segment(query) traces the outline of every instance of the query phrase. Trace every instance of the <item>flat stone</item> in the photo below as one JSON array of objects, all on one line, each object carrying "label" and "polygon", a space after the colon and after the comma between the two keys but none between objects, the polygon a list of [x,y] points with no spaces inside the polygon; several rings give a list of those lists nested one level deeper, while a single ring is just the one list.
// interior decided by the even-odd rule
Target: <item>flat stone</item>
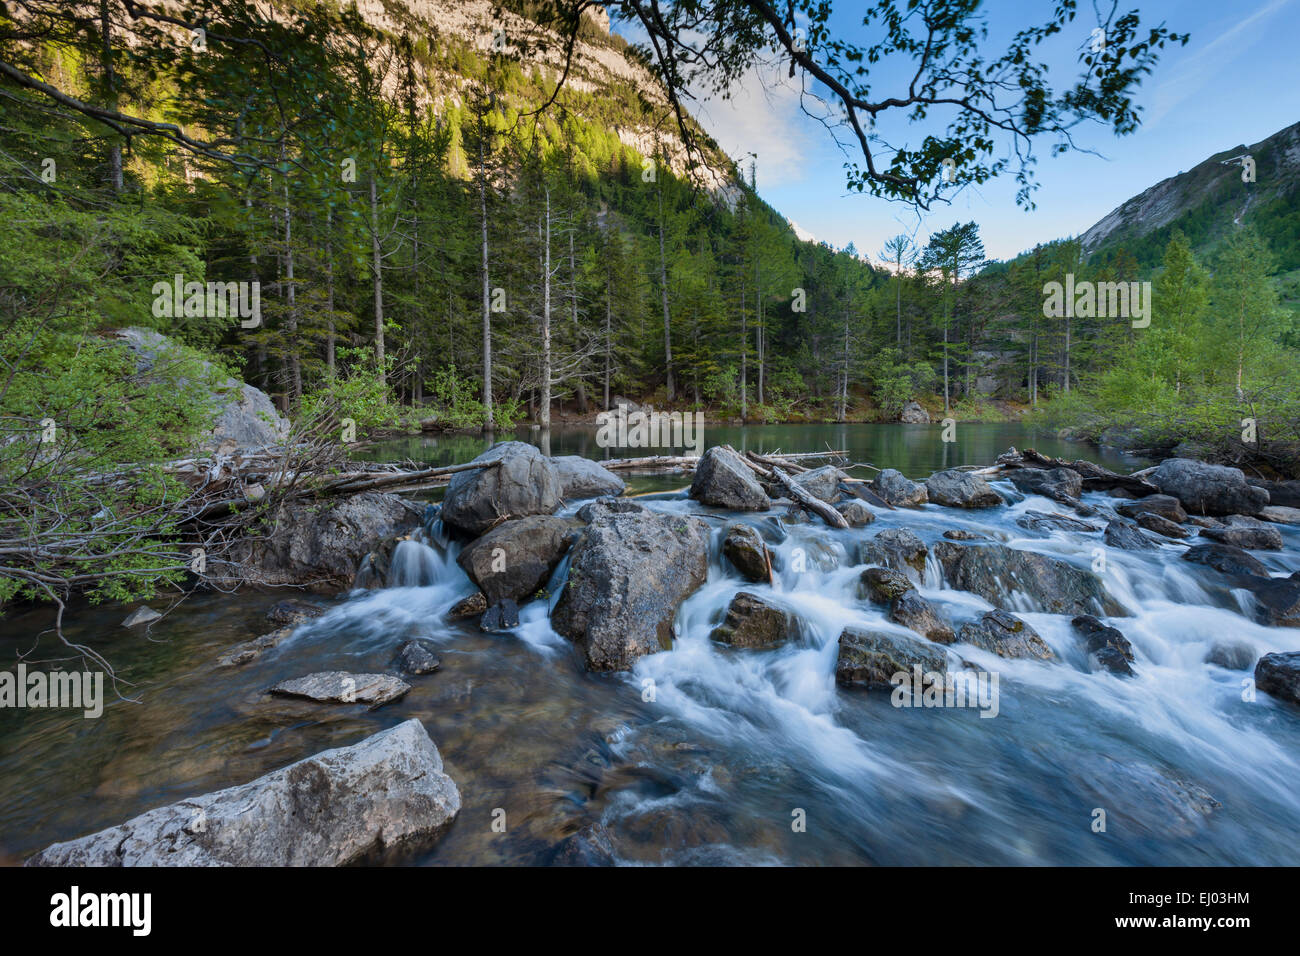
[{"label": "flat stone", "polygon": [[352,673],[341,671],[311,673],[303,677],[282,681],[269,689],[272,695],[307,699],[323,703],[367,704],[373,707],[378,707],[402,697],[411,689],[411,685],[391,675],[368,673]]}]

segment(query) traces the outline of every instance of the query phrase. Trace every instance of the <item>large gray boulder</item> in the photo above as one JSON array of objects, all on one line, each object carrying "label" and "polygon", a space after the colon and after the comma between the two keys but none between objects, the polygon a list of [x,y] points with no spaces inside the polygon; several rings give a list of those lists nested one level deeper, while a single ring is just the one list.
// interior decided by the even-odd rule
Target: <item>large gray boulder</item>
[{"label": "large gray boulder", "polygon": [[712,631],[710,639],[738,647],[763,648],[776,646],[798,637],[797,622],[792,615],[755,595],[744,591],[737,593],[729,605],[723,623]]},{"label": "large gray boulder", "polygon": [[719,446],[708,448],[697,464],[690,489],[690,497],[706,505],[733,510],[768,510],[771,505],[770,499],[751,470],[735,451]]},{"label": "large gray boulder", "polygon": [[771,555],[758,531],[749,525],[737,523],[728,527],[722,546],[723,554],[730,562],[747,580],[754,582],[771,583]]},{"label": "large gray boulder", "polygon": [[1000,657],[1049,661],[1055,659],[1055,654],[1042,638],[1027,622],[1003,610],[996,609],[984,614],[978,619],[964,623],[958,632],[957,640],[990,651]]},{"label": "large gray boulder", "polygon": [[390,494],[364,493],[327,503],[290,503],[266,518],[266,533],[247,536],[235,545],[232,562],[215,571],[210,567],[209,578],[231,584],[284,585],[324,585],[340,588],[348,588],[367,557],[388,544],[387,556],[399,540],[420,526],[425,506]]},{"label": "large gray boulder", "polygon": [[1300,704],[1300,652],[1287,652],[1271,653],[1263,656],[1256,665],[1254,677],[1258,689],[1293,704]]},{"label": "large gray boulder", "polygon": [[[278,445],[290,432],[290,422],[281,416],[269,397],[259,389],[225,375],[208,362],[199,360],[211,392],[211,401],[216,413],[212,427],[202,440],[198,451],[210,454],[229,455],[242,451],[254,451]],[[161,363],[178,354],[179,347],[168,338],[150,329],[131,327],[113,333],[132,351],[138,373],[149,375]]]},{"label": "large gray boulder", "polygon": [[875,564],[903,572],[910,568],[919,575],[923,575],[928,551],[923,541],[911,531],[905,528],[889,528],[881,531],[870,540],[861,544],[859,560],[863,563]]},{"label": "large gray boulder", "polygon": [[1157,546],[1154,541],[1146,536],[1135,522],[1127,518],[1117,517],[1108,522],[1103,533],[1103,540],[1108,546],[1125,550],[1138,551],[1149,551],[1156,550]]},{"label": "large gray boulder", "polygon": [[568,501],[605,496],[620,496],[626,488],[624,480],[595,461],[581,456],[558,456],[550,459],[560,482],[560,496]]},{"label": "large gray boulder", "polygon": [[1201,529],[1200,537],[1241,548],[1255,550],[1282,550],[1283,540],[1279,530],[1266,522],[1250,517],[1238,515],[1233,515],[1226,518],[1224,527]]},{"label": "large gray boulder", "polygon": [[843,471],[831,465],[826,465],[793,475],[791,481],[817,499],[832,504],[839,496],[839,484],[848,477]]},{"label": "large gray boulder", "polygon": [[484,594],[490,606],[507,599],[522,603],[533,597],[546,583],[568,549],[572,536],[581,524],[578,520],[545,515],[534,515],[505,522],[480,537],[463,549],[457,559],[459,565]]},{"label": "large gray boulder", "polygon": [[939,472],[931,476],[925,483],[930,502],[946,506],[972,509],[991,507],[1003,504],[1003,500],[980,475],[953,469]]},{"label": "large gray boulder", "polygon": [[1190,459],[1172,458],[1164,461],[1146,477],[1164,494],[1177,498],[1188,513],[1207,515],[1256,514],[1270,503],[1269,491],[1250,485],[1240,469],[1208,464]]},{"label": "large gray boulder", "polygon": [[902,473],[894,469],[883,469],[871,483],[873,490],[890,504],[899,507],[916,507],[927,503],[929,499],[925,484],[907,479]]},{"label": "large gray boulder", "polygon": [[1075,503],[1083,491],[1083,478],[1077,471],[1063,467],[1049,469],[1027,468],[1012,470],[1008,476],[1013,485],[1022,492],[1029,495],[1040,495],[1064,503]]},{"label": "large gray boulder", "polygon": [[1145,514],[1153,514],[1179,525],[1187,521],[1187,515],[1178,499],[1169,495],[1157,494],[1147,496],[1118,506],[1117,510],[1120,515],[1136,519]]},{"label": "large gray boulder", "polygon": [[567,582],[550,618],[555,631],[581,644],[591,670],[622,670],[630,668],[638,657],[672,647],[674,618],[681,603],[703,583],[707,577],[710,528],[699,518],[650,513],[604,513],[595,516],[572,551]]},{"label": "large gray boulder", "polygon": [[455,783],[444,772],[440,754],[421,723],[414,718],[347,747],[324,751],[244,784],[154,809],[117,826],[74,840],[52,845],[26,861],[30,866],[335,866],[391,859],[432,844],[457,816],[462,802]]},{"label": "large gray boulder", "polygon": [[1217,543],[1192,545],[1182,556],[1183,560],[1206,565],[1227,575],[1254,575],[1262,577],[1268,577],[1268,570],[1260,561],[1241,548],[1232,545]]},{"label": "large gray boulder", "polygon": [[475,536],[482,534],[500,519],[553,513],[561,501],[561,483],[554,465],[535,447],[524,442],[506,441],[495,445],[470,463],[484,465],[499,461],[497,466],[469,470],[455,474],[448,484],[441,513],[444,524]]},{"label": "large gray boulder", "polygon": [[929,424],[931,420],[927,411],[917,402],[913,400],[906,402],[899,414],[899,422],[911,424]]},{"label": "large gray boulder", "polygon": [[884,689],[893,687],[891,680],[895,675],[906,674],[910,680],[914,665],[919,665],[924,673],[947,673],[947,658],[945,652],[934,644],[917,638],[854,627],[848,627],[843,630],[838,640],[838,652],[836,666],[836,679],[840,684],[861,686],[871,689]]},{"label": "large gray boulder", "polygon": [[933,546],[932,552],[942,566],[947,583],[955,589],[970,591],[1002,609],[1014,607],[1018,598],[1035,610],[1061,614],[1099,613],[1118,616],[1127,613],[1108,593],[1096,576],[1064,561],[1034,552],[1013,549],[1000,544],[956,545],[942,540]]}]

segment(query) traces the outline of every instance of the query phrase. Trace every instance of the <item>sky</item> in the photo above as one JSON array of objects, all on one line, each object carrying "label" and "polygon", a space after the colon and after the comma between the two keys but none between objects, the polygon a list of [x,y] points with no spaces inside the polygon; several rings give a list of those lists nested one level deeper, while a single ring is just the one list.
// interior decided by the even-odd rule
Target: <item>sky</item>
[{"label": "sky", "polygon": [[[757,158],[757,186],[762,197],[790,220],[800,235],[842,248],[850,244],[876,261],[886,238],[904,231],[924,243],[931,232],[973,219],[979,223],[989,258],[1008,259],[1040,242],[1079,234],[1130,197],[1226,148],[1253,144],[1300,120],[1300,0],[1121,0],[1120,11],[1138,7],[1144,29],[1162,22],[1172,31],[1192,34],[1187,46],[1167,45],[1154,72],[1145,79],[1135,97],[1144,122],[1135,133],[1117,138],[1108,127],[1094,123],[1076,129],[1075,141],[1093,152],[1050,156],[1050,137],[1036,144],[1034,211],[1016,206],[1014,174],[964,191],[920,216],[910,207],[847,190],[845,168],[846,155],[824,126],[800,110],[798,90],[782,71],[758,70],[730,97],[692,103],[692,111],[734,160]],[[982,7],[991,55],[1001,53],[1012,31],[1050,16],[1053,1],[993,0]],[[1049,65],[1049,84],[1058,89],[1072,84],[1077,71],[1077,54],[1096,25],[1091,3],[1081,2],[1072,35],[1055,38],[1041,55]],[[864,45],[874,39],[860,23],[863,0],[836,0],[835,34]],[[903,63],[872,72],[873,96],[904,92],[910,76]],[[891,120],[880,124],[890,141],[916,145],[934,127]],[[622,23],[615,28],[635,42],[637,32]]]}]

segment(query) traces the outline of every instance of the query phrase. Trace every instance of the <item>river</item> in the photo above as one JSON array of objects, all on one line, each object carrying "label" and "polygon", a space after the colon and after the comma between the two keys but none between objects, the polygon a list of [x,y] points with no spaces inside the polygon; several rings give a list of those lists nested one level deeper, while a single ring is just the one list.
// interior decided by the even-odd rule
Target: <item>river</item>
[{"label": "river", "polygon": [[[629,674],[588,674],[578,653],[549,627],[545,600],[524,606],[518,631],[500,636],[441,619],[445,609],[474,588],[455,563],[456,546],[433,538],[401,547],[395,572],[414,585],[325,599],[332,609],[256,662],[232,671],[214,666],[224,649],[272,628],[262,618],[283,592],[193,595],[144,636],[120,627],[123,607],[73,607],[67,635],[92,643],[132,682],[137,703],[112,700],[98,720],[58,711],[0,711],[0,861],[14,862],[49,843],[108,827],[149,808],[247,780],[319,750],[349,743],[414,716],[423,720],[463,795],[463,811],[442,842],[414,863],[435,865],[573,862],[847,864],[1296,864],[1300,812],[1300,714],[1264,695],[1244,700],[1249,672],[1204,663],[1207,649],[1225,638],[1249,643],[1253,654],[1300,649],[1300,630],[1256,626],[1214,571],[1178,560],[1179,544],[1148,553],[1111,551],[1104,582],[1129,615],[1112,619],[1136,647],[1135,678],[1089,672],[1065,616],[1023,612],[1061,660],[1053,663],[995,658],[978,649],[962,655],[1000,674],[999,715],[984,720],[975,709],[898,709],[886,693],[847,690],[834,684],[836,638],[844,625],[881,623],[883,611],[856,598],[856,545],[886,527],[908,527],[930,545],[957,527],[1087,566],[1098,536],[1073,532],[1033,533],[1015,524],[1026,510],[1056,510],[997,481],[1010,506],[970,513],[938,508],[884,512],[867,528],[836,532],[815,521],[775,532],[773,519],[752,515],[785,569],[771,587],[746,585],[714,551],[706,584],[682,605],[674,650],[641,659]],[[758,450],[846,448],[852,459],[922,477],[943,466],[990,462],[1011,444],[1130,470],[1142,463],[1037,436],[1016,425],[959,425],[956,443],[942,443],[937,426],[827,426],[708,428],[705,439]],[[277,681],[318,670],[391,671],[397,647],[413,636],[435,643],[444,664],[400,701],[375,711],[270,699],[264,691]],[[804,623],[802,639],[772,651],[735,650],[709,641],[709,631],[742,586],[796,613]],[[364,454],[442,463],[468,460],[486,446],[479,438],[456,436],[391,441]],[[33,610],[3,621],[8,656],[35,644],[54,657],[46,610]],[[673,512],[695,511],[679,477],[634,480],[650,508]],[[990,607],[975,596],[943,588],[933,560],[920,590],[961,621]],[[552,431],[549,451],[603,457],[590,428]],[[1300,567],[1300,530],[1283,526],[1284,551],[1255,553],[1277,575]],[[789,559],[795,547],[817,556],[813,569],[799,574]],[[562,563],[549,589],[553,603],[566,569]]]}]

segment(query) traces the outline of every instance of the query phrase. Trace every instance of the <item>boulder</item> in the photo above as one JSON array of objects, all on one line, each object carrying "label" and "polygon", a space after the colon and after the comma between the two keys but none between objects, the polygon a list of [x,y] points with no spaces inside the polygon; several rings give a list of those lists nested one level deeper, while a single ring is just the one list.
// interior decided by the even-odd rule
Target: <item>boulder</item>
[{"label": "boulder", "polygon": [[1079,473],[1069,468],[1060,467],[1051,469],[1023,468],[1010,471],[1008,477],[1016,488],[1027,495],[1040,495],[1060,502],[1072,504],[1077,501],[1083,490],[1083,480]]},{"label": "boulder", "polygon": [[902,571],[879,567],[872,567],[864,570],[859,579],[858,594],[860,598],[884,605],[915,588],[912,582]]},{"label": "boulder", "polygon": [[269,689],[272,695],[307,699],[322,703],[368,704],[375,708],[404,696],[411,689],[410,685],[391,675],[368,673],[352,673],[341,671],[311,673],[303,677],[282,681]]},{"label": "boulder", "polygon": [[1054,652],[1029,624],[1000,608],[986,613],[979,619],[963,623],[957,637],[958,641],[985,649],[1001,657],[1043,660],[1055,660]]},{"label": "boulder", "polygon": [[551,616],[553,629],[583,646],[588,667],[596,671],[629,669],[639,656],[672,647],[674,617],[681,603],[707,578],[709,526],[700,518],[649,513],[605,514],[594,518],[571,553],[568,580]]},{"label": "boulder", "polygon": [[[325,585],[341,588],[352,586],[368,556],[384,548],[384,575],[393,547],[420,525],[425,506],[390,494],[364,493],[335,501],[285,504],[274,519],[268,517],[267,533],[248,537],[237,542],[226,578],[217,573],[225,585]],[[364,575],[357,587],[367,586]]]},{"label": "boulder", "polygon": [[447,613],[448,618],[452,620],[463,619],[480,615],[488,609],[487,599],[480,590],[455,603]]},{"label": "boulder", "polygon": [[1247,578],[1242,582],[1255,598],[1255,617],[1258,622],[1267,626],[1288,627],[1300,627],[1300,578],[1294,574],[1288,578]]},{"label": "boulder", "polygon": [[759,648],[774,647],[798,636],[794,618],[781,609],[750,593],[741,591],[737,593],[730,603],[723,623],[711,632],[711,639],[738,647]]},{"label": "boulder", "polygon": [[1134,521],[1124,518],[1116,518],[1107,523],[1103,535],[1103,539],[1106,544],[1111,547],[1134,551],[1149,551],[1156,550],[1157,545],[1142,532]]},{"label": "boulder", "polygon": [[440,754],[420,721],[412,719],[349,746],[321,752],[242,785],[188,799],[147,812],[117,826],[74,840],[52,845],[26,861],[31,866],[119,867],[124,866],[338,866],[366,862],[391,862],[434,843],[459,813],[461,803],[456,784],[444,773]]},{"label": "boulder", "polygon": [[771,583],[771,556],[762,538],[754,528],[748,525],[738,523],[731,525],[728,529],[722,545],[723,554],[740,573],[749,581],[759,583]]},{"label": "boulder", "polygon": [[943,537],[949,540],[960,541],[981,540],[986,539],[984,535],[965,529],[951,529],[943,532]]},{"label": "boulder", "polygon": [[266,618],[269,622],[279,627],[295,627],[304,622],[318,617],[324,613],[325,608],[309,602],[298,599],[288,599],[277,603],[268,610]]},{"label": "boulder", "polygon": [[923,541],[910,530],[902,528],[889,528],[881,531],[861,546],[859,562],[875,564],[901,571],[909,568],[923,576],[928,550]]},{"label": "boulder", "polygon": [[404,672],[415,675],[423,675],[435,672],[441,668],[441,661],[425,643],[413,639],[404,643],[400,649],[398,656],[398,664]]},{"label": "boulder", "polygon": [[1129,664],[1136,660],[1131,643],[1117,628],[1106,625],[1093,615],[1085,614],[1074,617],[1072,623],[1093,665],[1122,676],[1132,676],[1134,672]]},{"label": "boulder", "polygon": [[860,500],[851,499],[834,506],[843,515],[850,527],[864,527],[875,520],[875,516],[868,506]]},{"label": "boulder", "polygon": [[1179,524],[1186,522],[1188,517],[1178,499],[1164,494],[1150,495],[1121,505],[1116,509],[1120,515],[1135,519],[1144,514],[1153,514],[1174,523]]},{"label": "boulder", "polygon": [[770,499],[751,470],[734,450],[714,445],[706,451],[697,464],[689,493],[690,497],[706,505],[733,510],[767,510],[771,505]]},{"label": "boulder", "polygon": [[581,456],[558,456],[550,459],[560,483],[560,496],[567,501],[604,496],[620,496],[626,488],[624,480],[595,461]]},{"label": "boulder", "polygon": [[1254,676],[1256,687],[1260,690],[1293,704],[1300,704],[1300,651],[1272,653],[1263,656],[1256,665]]},{"label": "boulder", "polygon": [[[211,401],[215,414],[212,427],[201,439],[198,451],[210,454],[227,456],[246,451],[257,451],[278,445],[288,436],[291,428],[289,421],[280,415],[270,398],[261,390],[225,375],[207,361],[198,360],[209,379]],[[156,331],[132,326],[114,333],[132,351],[137,371],[147,375],[155,368],[160,358],[165,358],[180,347]]]},{"label": "boulder", "polygon": [[857,627],[847,627],[839,635],[836,668],[836,680],[841,684],[886,689],[892,688],[891,679],[898,674],[911,674],[915,665],[919,665],[924,673],[947,673],[947,659],[945,654],[931,643],[902,635],[869,630]]},{"label": "boulder", "polygon": [[483,465],[498,464],[457,473],[452,476],[445,493],[441,515],[444,524],[473,536],[481,535],[501,519],[553,513],[561,502],[561,484],[555,466],[533,445],[517,441],[496,443],[470,463]]},{"label": "boulder", "polygon": [[1139,526],[1162,536],[1173,539],[1180,540],[1188,538],[1191,534],[1188,530],[1168,519],[1158,514],[1150,512],[1141,512],[1136,515],[1134,519]]},{"label": "boulder", "polygon": [[596,517],[603,514],[616,513],[624,514],[631,513],[645,513],[648,509],[640,503],[632,500],[612,497],[601,497],[582,506],[577,512],[577,516],[583,523],[589,523]]},{"label": "boulder", "polygon": [[811,470],[793,475],[790,480],[815,498],[832,504],[839,497],[839,484],[849,476],[837,468],[829,464]]},{"label": "boulder", "polygon": [[1258,517],[1269,522],[1292,525],[1300,525],[1300,508],[1277,505],[1270,505],[1258,511]]},{"label": "boulder", "polygon": [[1280,506],[1292,509],[1300,509],[1300,480],[1273,481],[1251,478],[1248,483],[1267,492],[1269,496],[1269,505]]},{"label": "boulder", "polygon": [[480,630],[490,633],[505,633],[519,626],[518,605],[514,600],[507,598],[491,605],[482,615],[479,622]]},{"label": "boulder", "polygon": [[1212,543],[1192,545],[1182,556],[1184,560],[1209,566],[1225,574],[1234,575],[1255,575],[1266,578],[1268,574],[1267,568],[1259,561],[1241,548],[1225,544]]},{"label": "boulder", "polygon": [[1217,528],[1205,528],[1200,531],[1201,538],[1244,549],[1263,550],[1281,550],[1284,541],[1277,528],[1256,519],[1234,515],[1227,518],[1225,527]]},{"label": "boulder", "polygon": [[925,485],[908,479],[895,469],[883,469],[871,483],[874,491],[892,505],[900,507],[915,507],[928,503],[929,497]]},{"label": "boulder", "polygon": [[890,620],[918,633],[935,643],[950,644],[955,638],[954,630],[945,613],[936,605],[912,589],[894,598],[890,603],[888,615]]},{"label": "boulder", "polygon": [[998,607],[1014,607],[1018,596],[1035,610],[1064,614],[1103,613],[1121,615],[1125,613],[1120,605],[1108,595],[1100,580],[1093,574],[1059,559],[998,544],[955,545],[945,541],[936,543],[931,551],[942,566],[947,583],[955,589],[971,591]]},{"label": "boulder", "polygon": [[217,659],[217,666],[222,667],[242,666],[256,659],[268,650],[277,646],[293,634],[293,627],[283,627],[235,646]]},{"label": "boulder", "polygon": [[927,411],[917,402],[913,400],[905,403],[900,412],[899,417],[899,423],[916,424],[929,424],[931,420]]},{"label": "boulder", "polygon": [[489,606],[508,599],[523,603],[530,599],[544,586],[568,549],[572,534],[579,525],[575,520],[547,515],[535,515],[505,522],[480,537],[463,549],[457,559],[459,565],[483,593]]},{"label": "boulder", "polygon": [[972,473],[955,470],[945,470],[933,475],[924,483],[930,502],[946,506],[972,509],[991,507],[1003,504],[1003,499],[988,484],[983,477]]},{"label": "boulder", "polygon": [[1256,514],[1270,503],[1268,491],[1248,484],[1241,469],[1215,465],[1184,458],[1171,458],[1164,461],[1149,474],[1148,479],[1163,493],[1177,498],[1187,511],[1205,515]]}]

